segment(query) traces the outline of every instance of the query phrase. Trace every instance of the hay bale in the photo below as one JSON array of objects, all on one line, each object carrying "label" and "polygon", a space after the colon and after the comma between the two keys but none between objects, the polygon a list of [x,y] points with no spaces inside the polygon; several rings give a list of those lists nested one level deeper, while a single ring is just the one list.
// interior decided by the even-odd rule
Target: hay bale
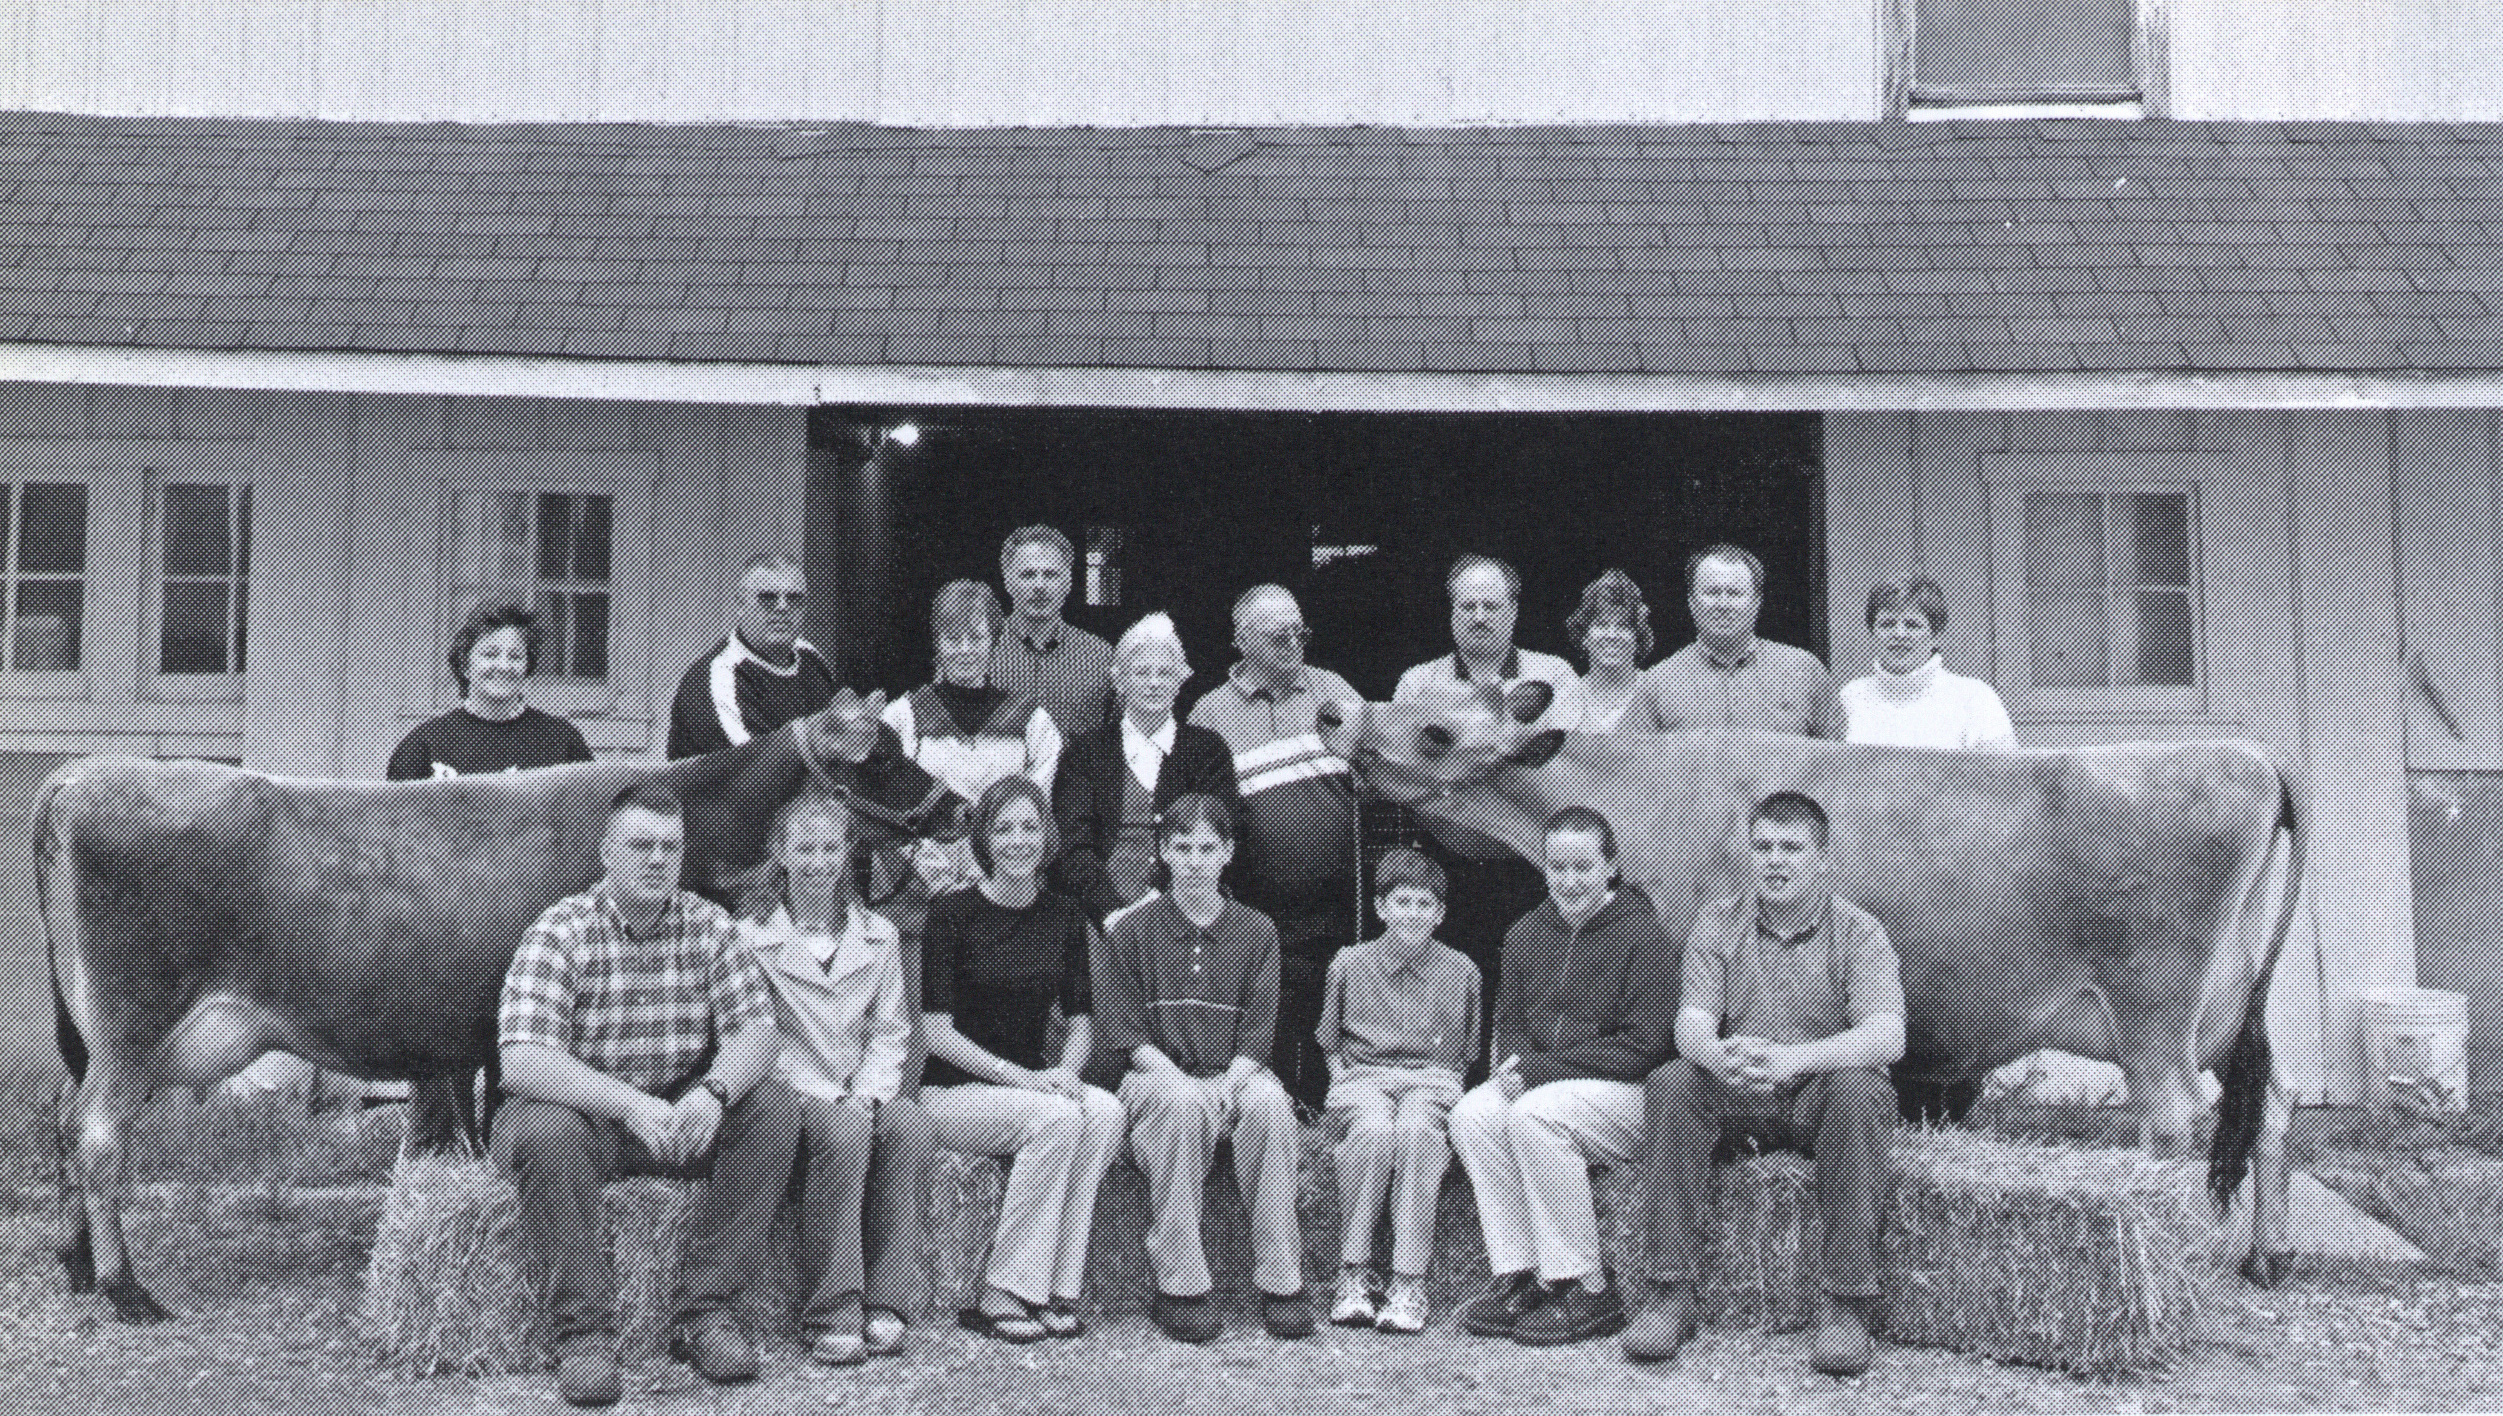
[{"label": "hay bale", "polygon": [[[497,1375],[543,1367],[548,1333],[545,1308],[523,1268],[514,1232],[518,1204],[509,1178],[491,1162],[472,1157],[406,1156],[397,1164],[376,1230],[361,1308],[366,1339],[386,1365],[409,1374]],[[617,1324],[621,1351],[632,1357],[659,1351],[673,1313],[679,1255],[690,1205],[690,1187],[682,1182],[637,1177],[606,1186],[604,1204],[610,1250],[618,1281]]]}]

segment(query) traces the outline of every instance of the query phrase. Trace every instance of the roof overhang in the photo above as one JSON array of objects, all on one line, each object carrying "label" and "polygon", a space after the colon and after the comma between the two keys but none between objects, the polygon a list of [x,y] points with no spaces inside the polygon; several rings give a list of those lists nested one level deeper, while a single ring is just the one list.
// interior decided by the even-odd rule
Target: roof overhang
[{"label": "roof overhang", "polygon": [[2420,372],[2264,371],[1775,374],[1358,372],[673,362],[331,352],[204,351],[0,343],[0,381],[469,397],[520,397],[805,407],[824,405],[1082,407],[1192,410],[1501,413],[1823,411],[1997,411],[2025,409],[2503,407],[2503,369]]}]

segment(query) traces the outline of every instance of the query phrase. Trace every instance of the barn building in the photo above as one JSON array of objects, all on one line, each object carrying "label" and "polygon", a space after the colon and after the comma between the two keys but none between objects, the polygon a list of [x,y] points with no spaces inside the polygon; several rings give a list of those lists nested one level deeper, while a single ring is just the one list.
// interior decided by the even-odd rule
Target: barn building
[{"label": "barn building", "polygon": [[1163,606],[1213,666],[1233,593],[1260,578],[1303,590],[1320,660],[1382,697],[1401,666],[1447,648],[1438,575],[1458,549],[1503,553],[1529,573],[1522,642],[1556,651],[1578,587],[1608,564],[1633,571],[1679,643],[1682,559],[1713,539],[1753,545],[1773,568],[1764,631],[1865,672],[1861,603],[1871,579],[1927,569],[1950,591],[1949,662],[1998,684],[2030,745],[2241,735],[2274,744],[2311,780],[2318,865],[2272,1014],[2307,1097],[2352,1099],[2358,991],[2421,982],[2471,996],[2474,1085],[2503,1088],[2503,478],[2503,9],[2439,0],[1914,0],[1780,7],[1743,0],[1552,0],[1520,5],[1032,4],[1011,0],[567,0],[404,5],[61,0],[19,14],[0,73],[0,775],[17,802],[61,755],[102,750],[222,758],[277,772],[374,776],[401,733],[449,704],[448,628],[478,594],[529,596],[556,625],[534,699],[577,720],[602,754],[658,754],[675,674],[723,632],[735,562],[758,545],[805,547],[814,638],[854,684],[904,688],[928,672],[922,608],[939,580],[988,573],[1006,528],[1048,519],[1083,540],[1079,621],[1103,629]]}]

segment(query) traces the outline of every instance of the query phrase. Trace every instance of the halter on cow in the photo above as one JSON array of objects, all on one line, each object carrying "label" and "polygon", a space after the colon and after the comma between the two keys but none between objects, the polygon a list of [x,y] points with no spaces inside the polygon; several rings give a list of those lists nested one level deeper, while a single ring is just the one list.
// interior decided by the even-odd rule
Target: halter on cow
[{"label": "halter on cow", "polygon": [[131,1275],[121,1221],[126,1129],[157,1087],[214,1085],[270,1050],[288,1050],[330,1070],[366,1079],[466,1079],[493,1057],[496,997],[514,949],[542,911],[599,878],[598,844],[608,800],[636,778],[665,779],[686,804],[685,888],[722,900],[763,857],[775,808],[805,787],[846,799],[858,821],[878,835],[952,834],[967,807],[909,760],[877,716],[884,700],[844,691],[823,711],[721,752],[659,766],[606,762],[419,782],[357,783],[274,778],[214,764],[99,757],[66,764],[38,792],[33,852],[51,959],[61,1051],[71,1077],[61,1105],[61,1255],[74,1289],[100,1288],[124,1321],[155,1321],[165,1313]]},{"label": "halter on cow", "polygon": [[1539,823],[1564,804],[1594,805],[1608,814],[1624,844],[1620,870],[1645,890],[1681,938],[1701,905],[1745,890],[1745,818],[1753,803],[1782,788],[1804,791],[1824,802],[1834,818],[1834,888],[1884,922],[1903,964],[1909,1048],[1899,1072],[1924,1082],[1970,1079],[2045,1047],[2114,1062],[2124,1069],[2144,1145],[2158,1153],[2187,1149],[2199,1122],[2198,1074],[2219,1069],[2225,1090],[2210,1147],[2210,1191],[2224,1210],[2248,1170],[2255,1171],[2252,1247],[2242,1271],[2256,1282],[2275,1279],[2284,1247],[2288,1096],[2275,1079],[2264,1015],[2268,983],[2291,927],[2307,841],[2294,782],[2268,748],[2239,742],[2148,744],[2000,754],[1883,748],[1756,733],[1597,735],[1528,728],[1544,707],[1544,685],[1522,684],[1507,701],[1491,690],[1429,705],[1346,704],[1323,710],[1323,736],[1373,794],[1415,808],[1440,830],[1495,840],[1535,861]]}]

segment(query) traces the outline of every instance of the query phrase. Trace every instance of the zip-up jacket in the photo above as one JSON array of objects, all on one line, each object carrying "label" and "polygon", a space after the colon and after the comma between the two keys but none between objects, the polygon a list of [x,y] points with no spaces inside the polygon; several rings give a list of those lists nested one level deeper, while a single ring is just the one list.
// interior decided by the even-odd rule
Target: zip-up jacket
[{"label": "zip-up jacket", "polygon": [[1502,949],[1490,1058],[1495,1065],[1517,1056],[1519,1073],[1529,1088],[1567,1079],[1591,1078],[1637,1083],[1674,1055],[1674,1023],[1680,994],[1682,947],[1668,933],[1643,890],[1630,884],[1617,887],[1614,897],[1578,929],[1568,924],[1551,899],[1544,900],[1508,930]]}]

